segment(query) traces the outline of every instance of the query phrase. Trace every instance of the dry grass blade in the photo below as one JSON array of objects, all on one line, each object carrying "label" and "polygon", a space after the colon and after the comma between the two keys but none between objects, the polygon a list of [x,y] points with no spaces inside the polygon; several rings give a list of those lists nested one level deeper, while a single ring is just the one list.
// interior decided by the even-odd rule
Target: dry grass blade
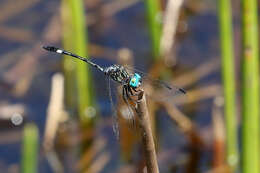
[{"label": "dry grass blade", "polygon": [[186,87],[198,81],[204,77],[208,75],[213,72],[218,70],[220,66],[220,62],[218,58],[214,58],[207,61],[204,63],[203,63],[196,68],[194,69],[190,72],[185,73],[174,79],[174,82],[180,86]]},{"label": "dry grass blade", "polygon": [[77,170],[83,170],[90,165],[91,162],[98,153],[105,147],[106,143],[105,139],[101,137],[97,139],[96,139],[93,144],[93,145],[90,146],[90,149],[89,147],[85,153],[84,153],[79,161],[76,166]]}]

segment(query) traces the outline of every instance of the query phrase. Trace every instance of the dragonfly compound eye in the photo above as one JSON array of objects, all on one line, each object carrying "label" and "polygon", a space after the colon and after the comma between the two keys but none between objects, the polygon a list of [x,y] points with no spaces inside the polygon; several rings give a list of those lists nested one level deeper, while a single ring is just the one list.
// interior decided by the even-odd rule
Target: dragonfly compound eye
[{"label": "dragonfly compound eye", "polygon": [[130,83],[129,83],[131,87],[135,88],[140,86],[141,82],[141,76],[139,74],[135,73],[133,77],[131,78]]}]

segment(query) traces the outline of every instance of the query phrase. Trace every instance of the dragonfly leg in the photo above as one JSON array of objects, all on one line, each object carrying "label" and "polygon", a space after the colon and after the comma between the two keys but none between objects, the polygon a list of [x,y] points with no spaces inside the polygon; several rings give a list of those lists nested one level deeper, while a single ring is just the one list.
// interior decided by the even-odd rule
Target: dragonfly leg
[{"label": "dragonfly leg", "polygon": [[[129,94],[130,92],[131,96],[138,96],[139,93],[138,92],[142,90],[135,90],[137,89],[129,86],[128,87],[129,92],[130,90]],[[135,93],[134,94],[132,90],[134,90]],[[136,101],[133,101],[132,99],[132,101],[136,103]]]},{"label": "dragonfly leg", "polygon": [[130,89],[129,86],[125,85],[124,87],[124,91],[123,91],[125,94],[125,103],[126,101],[128,105],[130,105],[128,101],[129,100],[136,104],[136,102],[130,97],[132,96],[130,91],[128,90]]},{"label": "dragonfly leg", "polygon": [[130,85],[126,86],[126,94],[128,99],[132,101],[132,102],[136,104],[136,101],[130,96],[135,96],[135,95],[132,91],[130,86],[128,86]]},{"label": "dragonfly leg", "polygon": [[133,95],[134,97],[134,94],[132,90],[130,84],[129,86],[128,84],[127,89],[132,97]]},{"label": "dragonfly leg", "polygon": [[126,89],[124,85],[122,91],[122,93],[123,99],[126,104],[127,104],[127,97],[125,89]]},{"label": "dragonfly leg", "polygon": [[141,87],[137,87],[140,89],[135,88],[132,89],[137,93],[138,93],[138,94],[135,95],[138,95],[140,93],[138,92],[143,91],[139,88]]},{"label": "dragonfly leg", "polygon": [[129,110],[129,118],[127,119],[131,120],[132,127],[135,127],[134,113],[133,113],[130,103],[129,104],[128,99],[132,100],[131,99],[128,93],[127,89],[127,85],[124,85],[123,88],[122,92],[124,93],[122,93],[124,102],[126,103]]}]

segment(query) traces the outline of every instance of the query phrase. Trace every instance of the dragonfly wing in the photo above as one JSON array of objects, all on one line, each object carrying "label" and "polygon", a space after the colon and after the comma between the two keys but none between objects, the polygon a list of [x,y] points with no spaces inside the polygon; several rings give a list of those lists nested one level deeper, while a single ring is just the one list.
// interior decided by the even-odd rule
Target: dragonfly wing
[{"label": "dragonfly wing", "polygon": [[[127,66],[125,68],[133,72],[135,72],[141,75],[142,77],[142,82],[144,86],[152,86],[154,91],[156,91],[157,92],[150,91],[152,92],[146,92],[148,96],[149,96],[156,100],[163,101],[169,101],[179,96],[185,96],[186,92],[184,89],[172,84],[154,78],[148,74],[140,70]],[[156,94],[157,93],[159,94]]]},{"label": "dragonfly wing", "polygon": [[[125,120],[127,121],[127,125],[131,130],[136,129],[135,116],[134,106],[130,103],[130,101],[127,97],[122,85],[118,85],[109,78],[108,79],[108,85],[109,99],[111,104],[113,123],[113,131],[118,140],[120,138],[119,119],[119,115]],[[112,96],[118,96],[117,101],[117,105],[113,104],[115,103],[114,100],[115,98]]]},{"label": "dragonfly wing", "polygon": [[174,101],[174,100],[184,96],[184,97],[186,96],[186,92],[185,90],[181,88],[170,84],[164,81],[158,80],[152,80],[145,77],[143,79],[143,83],[146,88],[147,84],[149,86],[153,86],[152,92],[148,92],[147,95],[151,97],[155,100],[162,101]]},{"label": "dragonfly wing", "polygon": [[110,78],[107,78],[109,98],[111,106],[112,114],[113,127],[113,131],[117,139],[119,139],[120,134],[119,129],[118,120],[117,113],[115,105],[113,101],[112,93],[111,82]]},{"label": "dragonfly wing", "polygon": [[136,129],[135,116],[135,103],[133,99],[131,98],[130,93],[126,93],[129,92],[121,86],[120,89],[122,92],[122,100],[124,104],[123,103],[121,107],[119,107],[119,110],[121,114],[124,118],[125,119],[128,121],[128,126],[129,124],[131,129]]}]

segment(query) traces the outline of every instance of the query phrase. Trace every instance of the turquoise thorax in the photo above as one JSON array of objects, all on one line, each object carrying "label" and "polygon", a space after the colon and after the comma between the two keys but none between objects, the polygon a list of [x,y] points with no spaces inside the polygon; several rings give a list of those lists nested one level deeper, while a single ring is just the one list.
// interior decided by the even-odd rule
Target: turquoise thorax
[{"label": "turquoise thorax", "polygon": [[141,76],[139,74],[135,73],[131,78],[129,83],[131,87],[136,88],[140,86],[141,82]]}]

